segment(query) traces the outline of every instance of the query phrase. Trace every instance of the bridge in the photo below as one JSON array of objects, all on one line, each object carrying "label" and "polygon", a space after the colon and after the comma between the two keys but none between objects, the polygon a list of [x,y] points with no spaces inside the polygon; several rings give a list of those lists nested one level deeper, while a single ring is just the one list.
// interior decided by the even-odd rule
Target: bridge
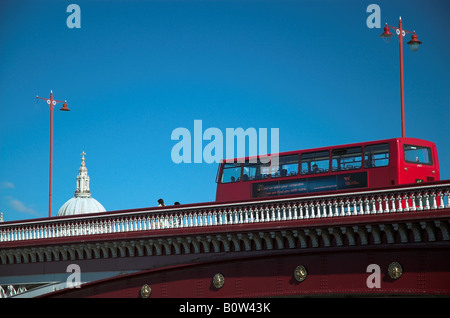
[{"label": "bridge", "polygon": [[450,180],[430,183],[395,186],[388,188],[270,199],[223,203],[208,203],[114,211],[104,213],[14,221],[0,223],[0,297],[148,297],[152,298],[177,297],[190,298],[326,296],[336,295],[357,296],[421,295],[428,296],[450,295]]}]

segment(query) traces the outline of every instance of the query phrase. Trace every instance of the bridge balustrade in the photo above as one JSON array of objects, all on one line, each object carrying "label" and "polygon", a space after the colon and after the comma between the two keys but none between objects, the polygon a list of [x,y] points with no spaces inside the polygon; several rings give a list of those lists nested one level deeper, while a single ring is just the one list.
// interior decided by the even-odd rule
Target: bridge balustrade
[{"label": "bridge balustrade", "polygon": [[147,231],[210,226],[223,227],[229,225],[265,222],[276,222],[293,220],[331,218],[375,214],[402,213],[413,213],[417,211],[437,210],[450,208],[450,184],[448,181],[425,185],[417,185],[398,187],[391,189],[361,191],[324,195],[315,195],[284,199],[270,199],[254,201],[219,204],[215,203],[186,207],[178,207],[154,208],[145,210],[122,212],[108,212],[91,216],[83,215],[67,218],[52,218],[0,223],[0,242],[6,242],[81,236],[88,235],[100,235],[108,233],[120,233],[136,231]]}]

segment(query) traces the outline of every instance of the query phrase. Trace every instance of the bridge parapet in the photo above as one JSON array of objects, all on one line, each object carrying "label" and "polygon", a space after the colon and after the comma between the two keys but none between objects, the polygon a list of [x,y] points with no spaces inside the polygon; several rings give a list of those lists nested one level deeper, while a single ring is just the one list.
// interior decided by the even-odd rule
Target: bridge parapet
[{"label": "bridge parapet", "polygon": [[93,236],[111,233],[120,233],[185,228],[196,228],[206,226],[225,227],[229,225],[257,223],[274,223],[282,221],[309,219],[338,218],[350,216],[376,214],[384,214],[445,209],[450,208],[450,181],[442,181],[430,184],[402,186],[384,189],[304,196],[218,204],[210,203],[187,206],[143,209],[111,212],[78,216],[9,222],[0,223],[0,242],[14,242],[27,245],[32,240],[42,240],[62,237],[66,238],[89,235]]}]

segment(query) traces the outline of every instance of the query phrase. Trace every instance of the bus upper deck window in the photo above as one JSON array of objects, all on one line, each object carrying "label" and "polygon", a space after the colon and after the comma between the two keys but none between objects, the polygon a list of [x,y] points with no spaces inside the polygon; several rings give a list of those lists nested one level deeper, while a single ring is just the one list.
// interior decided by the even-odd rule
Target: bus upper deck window
[{"label": "bus upper deck window", "polygon": [[241,164],[239,163],[226,163],[224,166],[222,174],[221,183],[227,183],[240,181],[241,169]]},{"label": "bus upper deck window", "polygon": [[278,159],[278,164],[277,166],[273,165],[271,169],[271,176],[274,177],[279,177],[294,176],[298,174],[298,155],[296,154],[294,155],[280,156]]},{"label": "bus upper deck window", "polygon": [[389,144],[380,144],[376,145],[369,145],[364,148],[364,168],[370,168],[388,166],[389,164]]},{"label": "bus upper deck window", "polygon": [[266,163],[261,162],[259,159],[255,163],[249,162],[245,162],[243,168],[243,175],[242,177],[243,181],[254,180],[263,179],[267,178],[269,173],[270,167],[270,162]]},{"label": "bus upper deck window", "polygon": [[329,171],[329,165],[330,157],[328,149],[327,151],[320,151],[308,153],[303,153],[301,156],[301,164],[300,170],[301,168],[301,174],[325,173]]},{"label": "bus upper deck window", "polygon": [[332,171],[336,171],[347,170],[357,169],[361,168],[362,156],[362,147],[353,147],[351,148],[334,149],[332,152]]},{"label": "bus upper deck window", "polygon": [[422,146],[408,145],[404,144],[406,145],[403,145],[404,154],[404,158],[405,162],[410,163],[422,164],[431,165],[433,162],[431,152],[431,148]]}]

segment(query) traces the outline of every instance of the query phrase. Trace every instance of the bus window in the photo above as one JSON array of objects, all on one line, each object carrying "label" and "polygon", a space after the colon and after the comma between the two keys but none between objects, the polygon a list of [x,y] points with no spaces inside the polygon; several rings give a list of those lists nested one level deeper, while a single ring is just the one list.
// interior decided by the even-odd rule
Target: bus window
[{"label": "bus window", "polygon": [[273,177],[279,177],[294,176],[298,174],[298,156],[296,153],[295,155],[281,156],[278,158],[279,162],[279,166],[272,167],[272,171],[273,171],[271,175]]},{"label": "bus window", "polygon": [[318,151],[320,152],[305,153],[301,155],[301,174],[324,173],[329,171],[329,151]]},{"label": "bus window", "polygon": [[389,164],[389,144],[381,144],[375,145],[365,146],[364,151],[364,168],[368,168],[388,166]]},{"label": "bus window", "polygon": [[354,147],[352,148],[334,149],[332,152],[332,171],[336,171],[347,170],[357,169],[361,168],[362,154],[362,147]]},{"label": "bus window", "polygon": [[409,145],[405,145],[403,146],[405,162],[412,163],[417,163],[430,165],[432,164],[432,160],[431,149],[428,147]]},{"label": "bus window", "polygon": [[241,164],[239,163],[226,163],[223,169],[221,183],[227,183],[240,181],[241,168]]},{"label": "bus window", "polygon": [[268,163],[261,163],[259,159],[258,159],[257,163],[245,162],[243,168],[243,178],[242,176],[243,181],[253,180],[264,179],[268,177],[269,173],[270,166],[270,162]]}]

